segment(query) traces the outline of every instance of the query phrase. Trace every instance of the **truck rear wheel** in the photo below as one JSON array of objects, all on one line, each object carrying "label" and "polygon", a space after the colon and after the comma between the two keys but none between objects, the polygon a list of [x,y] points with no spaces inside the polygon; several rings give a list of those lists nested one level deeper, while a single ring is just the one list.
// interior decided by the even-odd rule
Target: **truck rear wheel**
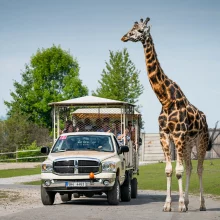
[{"label": "truck rear wheel", "polygon": [[120,186],[119,182],[118,177],[116,177],[114,186],[113,186],[112,190],[108,191],[107,196],[108,203],[111,205],[118,205],[120,201]]},{"label": "truck rear wheel", "polygon": [[138,185],[137,180],[138,179],[134,178],[131,180],[131,198],[137,198],[138,191],[137,190],[137,183]]},{"label": "truck rear wheel", "polygon": [[125,182],[121,187],[121,200],[125,202],[129,202],[131,199],[131,182],[130,177],[131,176],[127,175],[127,178]]},{"label": "truck rear wheel", "polygon": [[53,192],[48,192],[41,184],[41,198],[43,205],[53,205],[55,198],[55,194],[57,193]]},{"label": "truck rear wheel", "polygon": [[72,194],[62,194],[64,195],[60,195],[62,201],[65,202],[70,201],[72,197]]}]

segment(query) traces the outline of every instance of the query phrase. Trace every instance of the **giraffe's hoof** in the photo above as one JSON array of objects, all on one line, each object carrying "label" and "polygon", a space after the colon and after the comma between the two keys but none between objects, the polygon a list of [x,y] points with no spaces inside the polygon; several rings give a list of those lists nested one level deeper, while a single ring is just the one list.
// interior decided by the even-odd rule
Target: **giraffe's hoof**
[{"label": "giraffe's hoof", "polygon": [[206,207],[204,206],[205,207],[201,206],[200,209],[200,211],[206,211]]},{"label": "giraffe's hoof", "polygon": [[180,212],[184,212],[188,211],[188,207],[184,206],[186,205],[182,203],[180,204],[179,205],[178,211]]},{"label": "giraffe's hoof", "polygon": [[186,208],[186,211],[188,211],[188,204],[190,203],[185,201],[184,203]]},{"label": "giraffe's hoof", "polygon": [[171,204],[169,203],[165,203],[164,208],[163,206],[163,211],[166,212],[170,212],[171,210]]}]

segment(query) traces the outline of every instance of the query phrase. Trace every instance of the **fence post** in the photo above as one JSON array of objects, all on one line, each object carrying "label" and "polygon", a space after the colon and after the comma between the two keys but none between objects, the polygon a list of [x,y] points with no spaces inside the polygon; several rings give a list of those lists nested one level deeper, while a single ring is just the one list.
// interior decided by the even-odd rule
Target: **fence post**
[{"label": "fence post", "polygon": [[16,164],[17,162],[17,158],[18,158],[17,154],[18,148],[16,144]]},{"label": "fence post", "polygon": [[143,163],[144,160],[144,155],[145,141],[145,133],[142,133],[142,159],[141,157]]}]

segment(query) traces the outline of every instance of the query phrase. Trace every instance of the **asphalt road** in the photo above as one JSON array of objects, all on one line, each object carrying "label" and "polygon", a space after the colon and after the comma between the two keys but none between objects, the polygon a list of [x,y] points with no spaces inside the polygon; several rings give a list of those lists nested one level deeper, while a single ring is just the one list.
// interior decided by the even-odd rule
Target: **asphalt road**
[{"label": "asphalt road", "polygon": [[0,220],[21,220],[25,219],[30,220],[37,220],[41,219],[46,220],[55,220],[57,219],[62,220],[66,219],[81,220],[85,219],[92,220],[101,220],[103,219],[108,220],[112,219],[116,220],[118,219],[122,220],[127,219],[138,220],[142,219],[157,220],[197,220],[195,219],[204,220],[216,220],[220,219],[220,199],[206,198],[206,202],[207,212],[199,212],[199,196],[190,196],[189,210],[185,213],[178,213],[178,195],[173,195],[172,211],[167,213],[163,212],[162,209],[165,199],[165,192],[151,191],[139,191],[138,199],[132,199],[131,202],[122,202],[117,206],[109,206],[105,196],[90,198],[82,198],[74,199],[67,203],[62,203],[57,194],[54,206],[43,206],[41,202],[39,186],[30,186],[16,185],[0,185],[0,190],[22,191],[22,195],[19,200],[16,200],[16,203],[10,202],[6,205],[1,202],[0,205]]}]

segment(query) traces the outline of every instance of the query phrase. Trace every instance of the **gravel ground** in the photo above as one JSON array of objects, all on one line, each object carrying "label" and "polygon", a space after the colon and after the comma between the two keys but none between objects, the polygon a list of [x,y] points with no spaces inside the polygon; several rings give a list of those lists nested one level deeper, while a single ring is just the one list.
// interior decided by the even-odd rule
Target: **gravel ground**
[{"label": "gravel ground", "polygon": [[0,178],[0,184],[17,184],[26,182],[30,182],[40,180],[40,174],[35,174],[37,175],[20,176],[16,177],[4,178]]},{"label": "gravel ground", "polygon": [[[34,208],[43,207],[40,196],[40,188],[39,186],[35,186],[31,187],[27,186],[19,188],[15,188],[13,187],[7,186],[7,188],[4,188],[0,185],[0,219],[2,219],[1,217],[4,216],[15,213]],[[55,204],[61,203],[60,197],[57,193],[56,197]]]},{"label": "gravel ground", "polygon": [[41,164],[41,162],[29,162],[21,163],[17,162],[19,163],[0,163],[0,170],[11,169],[27,168],[33,168]]}]

